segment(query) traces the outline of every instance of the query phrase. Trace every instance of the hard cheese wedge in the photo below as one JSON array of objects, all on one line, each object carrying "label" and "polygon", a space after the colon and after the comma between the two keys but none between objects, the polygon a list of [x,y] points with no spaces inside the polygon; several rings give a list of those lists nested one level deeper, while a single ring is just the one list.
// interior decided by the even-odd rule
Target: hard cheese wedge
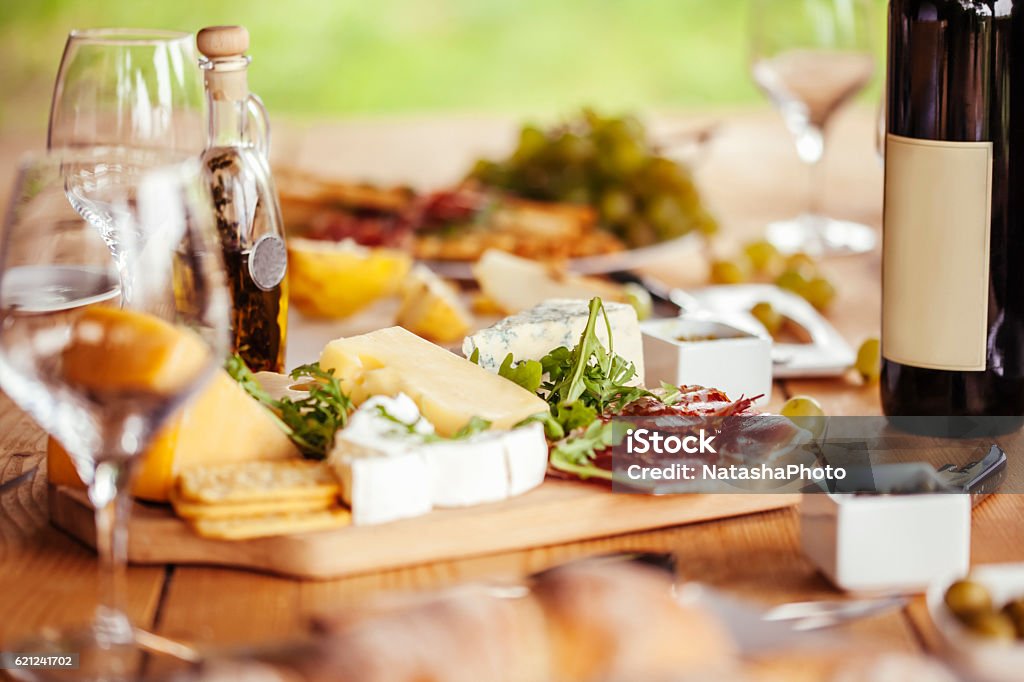
[{"label": "hard cheese wedge", "polygon": [[[579,341],[589,315],[588,302],[584,300],[552,299],[530,309],[507,318],[466,338],[463,345],[463,351],[467,358],[478,350],[480,366],[496,373],[506,356],[511,353],[516,361],[539,360],[552,350],[559,347],[573,348]],[[643,341],[635,309],[628,304],[604,302],[611,328],[614,352],[633,363],[637,372],[635,383],[641,382],[644,374]],[[609,343],[607,327],[601,319],[597,325],[597,337],[607,347]]]},{"label": "hard cheese wedge", "polygon": [[[225,372],[218,371],[204,390],[185,406],[157,436],[145,455],[133,486],[136,497],[156,501],[167,501],[177,473],[193,465],[268,459],[298,458],[299,453],[269,412],[252,398]],[[53,484],[84,487],[68,455],[58,443],[51,438],[48,448],[48,477]]]},{"label": "hard cheese wedge", "polygon": [[366,334],[332,341],[321,354],[320,365],[325,370],[333,369],[356,403],[360,404],[374,395],[395,396],[403,392],[414,401],[422,414],[442,436],[451,436],[476,416],[489,421],[494,429],[508,429],[528,417],[546,411],[548,406],[543,400],[512,382],[489,372],[399,327],[391,327]]}]

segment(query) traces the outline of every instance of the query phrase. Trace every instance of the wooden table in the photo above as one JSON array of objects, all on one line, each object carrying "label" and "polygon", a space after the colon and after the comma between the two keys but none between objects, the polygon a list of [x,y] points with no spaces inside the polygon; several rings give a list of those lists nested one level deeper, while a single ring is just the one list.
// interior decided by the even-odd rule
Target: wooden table
[{"label": "wooden table", "polygon": [[[622,549],[669,550],[678,553],[681,575],[765,604],[838,596],[799,553],[797,514],[791,509],[735,519],[392,571],[327,582],[302,582],[231,570],[188,566],[136,567],[129,570],[129,608],[134,621],[167,636],[226,643],[258,641],[296,633],[312,614],[335,611],[378,591],[429,588],[478,578],[524,574],[576,557]],[[95,555],[47,524],[44,435],[4,397],[0,396],[0,609],[0,645],[45,626],[80,623],[92,615]],[[278,131],[276,152],[301,166],[336,175],[425,185],[453,178],[476,153],[501,151],[514,137],[509,121],[465,117],[461,119],[404,119],[286,127]],[[739,238],[756,233],[767,220],[797,213],[803,205],[807,179],[781,123],[771,111],[658,117],[658,127],[666,130],[719,121],[719,132],[698,169],[698,177],[729,236]],[[873,111],[854,109],[837,117],[826,162],[826,207],[835,215],[878,225],[881,219],[881,170],[872,145]],[[830,261],[825,268],[840,288],[831,319],[853,344],[878,333],[880,259],[874,255]],[[1024,496],[1000,495],[976,509],[972,555],[978,563],[1024,560]],[[905,610],[853,623],[839,631],[851,638],[850,654],[880,648],[916,653],[935,644],[920,600]],[[778,382],[773,405],[798,392],[816,395],[830,414],[878,415],[877,387],[860,387],[851,379]],[[750,667],[755,680],[827,680],[837,663],[834,654],[817,657],[805,653],[780,656]],[[651,272],[680,285],[705,276],[701,262],[685,268],[671,262],[652,265]]]}]

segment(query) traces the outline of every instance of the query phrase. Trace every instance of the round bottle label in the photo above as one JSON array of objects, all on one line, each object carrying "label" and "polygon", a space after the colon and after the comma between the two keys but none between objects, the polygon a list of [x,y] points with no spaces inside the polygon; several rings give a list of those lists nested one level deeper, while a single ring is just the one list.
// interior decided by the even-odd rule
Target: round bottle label
[{"label": "round bottle label", "polygon": [[252,279],[256,286],[265,291],[271,290],[280,284],[285,275],[287,267],[287,250],[284,240],[276,235],[265,235],[259,239],[250,251],[248,262],[249,272]]}]

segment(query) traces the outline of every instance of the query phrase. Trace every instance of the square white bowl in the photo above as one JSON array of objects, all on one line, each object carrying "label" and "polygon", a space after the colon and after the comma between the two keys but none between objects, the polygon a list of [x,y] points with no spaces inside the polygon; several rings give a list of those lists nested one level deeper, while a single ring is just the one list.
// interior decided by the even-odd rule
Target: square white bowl
[{"label": "square white bowl", "polygon": [[845,591],[875,593],[898,592],[922,592],[937,578],[966,572],[970,561],[971,495],[953,493],[889,495],[838,493],[804,494],[800,507],[800,533],[803,552],[832,583]]},{"label": "square white bowl", "polygon": [[770,401],[772,386],[772,368],[771,343],[768,339],[753,335],[724,323],[710,319],[681,317],[646,321],[642,324],[646,385],[656,387],[663,381],[675,385],[699,385],[723,390],[731,399],[761,395],[754,406],[762,406]]}]

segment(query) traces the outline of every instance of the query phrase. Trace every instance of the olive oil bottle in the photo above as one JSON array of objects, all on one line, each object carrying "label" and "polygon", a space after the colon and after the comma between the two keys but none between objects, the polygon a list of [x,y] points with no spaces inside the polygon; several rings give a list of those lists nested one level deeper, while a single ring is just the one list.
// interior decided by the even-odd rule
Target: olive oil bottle
[{"label": "olive oil bottle", "polygon": [[249,35],[242,26],[218,26],[203,29],[197,36],[197,46],[204,58],[199,62],[204,71],[209,113],[208,143],[202,159],[210,185],[233,308],[232,319],[233,351],[239,354],[254,371],[284,371],[287,317],[287,256],[280,207],[269,166],[269,128],[266,112],[260,100],[249,92],[247,79]]}]

